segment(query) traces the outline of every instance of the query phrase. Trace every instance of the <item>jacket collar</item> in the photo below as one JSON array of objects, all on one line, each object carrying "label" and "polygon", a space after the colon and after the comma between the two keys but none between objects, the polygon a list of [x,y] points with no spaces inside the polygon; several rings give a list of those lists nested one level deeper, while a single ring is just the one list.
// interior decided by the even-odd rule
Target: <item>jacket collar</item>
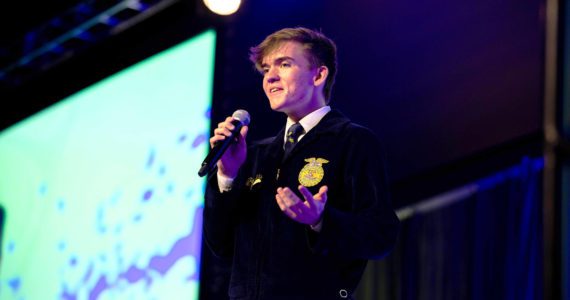
[{"label": "jacket collar", "polygon": [[[337,134],[351,121],[339,111],[333,109],[323,117],[319,123],[302,138],[293,150],[292,155],[301,148],[310,143],[317,137],[328,134]],[[257,144],[267,146],[269,147],[269,152],[272,156],[281,157],[283,152],[283,137],[285,129],[284,126],[276,136],[259,141]]]}]

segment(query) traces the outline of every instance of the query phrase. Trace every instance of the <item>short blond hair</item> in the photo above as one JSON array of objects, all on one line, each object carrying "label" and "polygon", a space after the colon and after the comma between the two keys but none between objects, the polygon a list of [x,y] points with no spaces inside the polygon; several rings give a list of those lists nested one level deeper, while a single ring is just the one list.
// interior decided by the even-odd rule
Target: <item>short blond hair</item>
[{"label": "short blond hair", "polygon": [[291,41],[300,43],[306,51],[307,58],[313,67],[327,66],[329,72],[325,83],[324,92],[324,96],[328,105],[330,100],[337,70],[337,52],[335,43],[330,39],[320,32],[302,27],[285,28],[275,32],[268,36],[258,45],[250,48],[249,60],[253,63],[258,71],[262,72],[262,62],[265,56],[269,54],[284,42]]}]

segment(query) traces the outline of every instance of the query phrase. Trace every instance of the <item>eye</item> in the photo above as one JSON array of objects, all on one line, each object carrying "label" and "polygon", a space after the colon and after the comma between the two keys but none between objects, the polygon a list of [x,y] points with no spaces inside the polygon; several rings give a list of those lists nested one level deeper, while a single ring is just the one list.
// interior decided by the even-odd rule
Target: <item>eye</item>
[{"label": "eye", "polygon": [[291,64],[288,62],[284,62],[279,65],[283,68],[286,68],[291,67]]},{"label": "eye", "polygon": [[263,69],[262,67],[261,73],[264,74],[268,73],[269,72],[269,68],[268,67],[264,67]]}]

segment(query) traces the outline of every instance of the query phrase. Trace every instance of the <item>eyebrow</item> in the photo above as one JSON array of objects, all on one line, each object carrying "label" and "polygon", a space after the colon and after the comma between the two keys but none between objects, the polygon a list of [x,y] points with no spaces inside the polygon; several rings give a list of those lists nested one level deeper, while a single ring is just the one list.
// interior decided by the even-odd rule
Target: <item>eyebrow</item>
[{"label": "eyebrow", "polygon": [[[274,64],[279,64],[284,61],[288,60],[295,61],[295,59],[291,57],[287,56],[283,56],[275,59],[273,61]],[[267,63],[262,63],[261,66],[263,68],[269,66],[269,64]]]}]

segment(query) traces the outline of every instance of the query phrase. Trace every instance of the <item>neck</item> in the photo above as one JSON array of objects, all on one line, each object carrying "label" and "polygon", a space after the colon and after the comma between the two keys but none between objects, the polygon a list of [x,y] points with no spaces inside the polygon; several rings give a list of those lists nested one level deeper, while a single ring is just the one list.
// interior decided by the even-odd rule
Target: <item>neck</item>
[{"label": "neck", "polygon": [[289,118],[295,122],[297,122],[309,114],[325,106],[326,106],[326,101],[323,99],[325,98],[321,98],[316,101],[313,101],[308,105],[299,109],[292,111],[286,113],[288,117]]},{"label": "neck", "polygon": [[325,106],[324,104],[322,104],[324,105],[307,108],[305,110],[296,112],[288,113],[287,114],[288,118],[289,118],[295,122],[298,122],[306,116],[311,113]]}]

